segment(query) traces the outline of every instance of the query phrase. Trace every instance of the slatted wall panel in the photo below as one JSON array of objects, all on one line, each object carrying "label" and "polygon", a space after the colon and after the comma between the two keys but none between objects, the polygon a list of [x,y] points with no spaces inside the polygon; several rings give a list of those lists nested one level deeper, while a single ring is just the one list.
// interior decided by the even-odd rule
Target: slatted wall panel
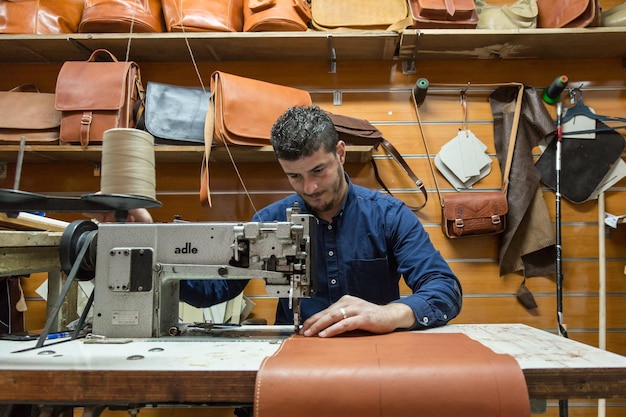
[{"label": "slatted wall panel", "polygon": [[[336,74],[328,73],[327,62],[277,62],[199,63],[200,73],[206,86],[214,69],[309,90],[315,103],[332,112],[366,118],[376,125],[404,156],[417,175],[425,182],[429,192],[429,203],[417,215],[424,224],[432,239],[460,278],[464,289],[464,308],[456,323],[494,323],[517,322],[552,331],[556,330],[555,284],[550,277],[533,278],[526,281],[539,306],[536,311],[527,311],[516,300],[514,294],[522,278],[516,274],[498,276],[498,237],[483,237],[453,241],[444,237],[440,229],[440,215],[433,182],[409,95],[410,89],[421,76],[433,83],[470,83],[468,126],[487,146],[493,161],[492,173],[475,185],[476,189],[496,190],[500,185],[500,174],[494,151],[491,113],[487,99],[489,92],[471,88],[471,84],[518,81],[543,89],[559,74],[567,74],[573,86],[583,85],[584,101],[600,114],[626,116],[625,75],[621,60],[500,61],[494,60],[417,62],[417,74],[403,75],[400,62],[342,62],[340,56]],[[253,211],[290,193],[290,188],[277,163],[239,163],[237,167],[248,191],[247,196],[232,166],[224,162],[211,164],[212,208],[199,206],[198,194],[200,161],[193,163],[160,163],[157,168],[157,197],[164,206],[151,212],[156,221],[171,221],[176,214],[189,221],[228,221],[249,219]],[[571,338],[598,346],[598,283],[598,217],[596,201],[573,205],[565,200],[562,207],[564,278],[564,320]],[[626,226],[611,231],[606,239],[607,277],[607,349],[626,355],[625,283],[624,270],[626,263]],[[92,163],[52,161],[46,164],[28,164],[23,168],[21,188],[28,191],[76,195],[95,191],[100,187]],[[433,88],[420,110],[432,157],[445,142],[455,136],[462,123],[462,112],[456,92]],[[41,91],[53,91],[59,64],[0,64],[0,88],[5,89],[37,79]],[[199,85],[193,66],[185,63],[140,63],[144,82],[156,81],[182,85]],[[377,150],[374,156],[384,179],[394,194],[410,204],[419,204],[420,197],[412,183],[383,151]],[[34,293],[37,276],[25,287],[29,301],[28,326],[34,329],[44,326],[45,305]],[[275,300],[263,297],[263,282],[253,281],[246,292],[258,303],[253,314],[273,320]],[[622,181],[606,195],[606,210],[615,214],[626,214],[626,182]],[[345,167],[355,183],[379,189],[370,165],[350,163]],[[572,402],[570,416],[591,416],[596,414],[595,402]],[[609,401],[607,416],[626,416],[626,406],[618,401]],[[555,195],[544,186],[544,199],[553,220],[555,216]],[[12,187],[14,165],[9,163],[8,177],[0,180],[0,187]],[[455,191],[440,175],[437,179],[444,193]],[[546,416],[556,416],[558,411],[555,403],[551,403]],[[78,215],[61,214],[56,217],[66,220],[82,218]],[[195,415],[189,409],[179,415]],[[332,102],[340,95],[341,104]]]}]

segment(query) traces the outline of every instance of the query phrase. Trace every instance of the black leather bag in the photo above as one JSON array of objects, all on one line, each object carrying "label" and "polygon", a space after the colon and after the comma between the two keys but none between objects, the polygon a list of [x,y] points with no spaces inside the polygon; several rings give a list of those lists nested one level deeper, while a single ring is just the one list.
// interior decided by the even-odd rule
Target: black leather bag
[{"label": "black leather bag", "polygon": [[137,128],[147,131],[154,136],[155,144],[168,145],[179,145],[196,146],[204,144],[204,127],[209,103],[210,93],[201,88],[180,86],[154,82],[148,82],[147,85],[143,115],[139,117]]},{"label": "black leather bag", "polygon": [[[624,137],[619,133],[600,121],[596,121],[596,139],[563,138],[562,143],[560,185],[560,191],[563,197],[574,203],[582,203],[588,200],[614,164],[624,151],[625,145]],[[535,164],[540,173],[542,182],[552,190],[556,190],[556,140],[552,140]]]}]

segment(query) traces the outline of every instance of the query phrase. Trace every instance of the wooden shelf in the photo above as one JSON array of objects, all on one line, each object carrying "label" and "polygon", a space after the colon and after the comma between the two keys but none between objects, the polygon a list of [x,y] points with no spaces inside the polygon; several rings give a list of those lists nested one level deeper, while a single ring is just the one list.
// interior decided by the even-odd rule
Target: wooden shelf
[{"label": "wooden shelf", "polygon": [[[266,32],[262,34],[256,33],[184,33],[133,34],[131,40],[130,59],[138,62],[161,61],[186,61],[190,59],[186,38],[196,61],[324,60],[330,59],[332,49],[340,60],[370,60],[393,59],[396,50],[398,34],[394,32],[380,31],[361,31],[357,32]],[[63,62],[67,60],[85,60],[93,50],[101,48],[107,49],[120,59],[125,57],[128,44],[128,34],[67,34],[65,35],[0,35],[0,62]]]},{"label": "wooden shelf", "polygon": [[411,59],[414,54],[417,60],[428,59],[573,59],[626,57],[626,28],[596,28],[562,29],[521,29],[492,31],[494,30],[406,30],[401,35],[399,49],[399,60]]},{"label": "wooden shelf", "polygon": [[[24,149],[24,162],[32,163],[41,162],[82,162],[99,163],[101,159],[102,146],[90,146],[86,149],[76,146],[46,145],[26,145]],[[201,163],[204,152],[204,146],[160,146],[155,146],[155,162]],[[242,163],[249,162],[271,162],[276,160],[273,150],[271,146],[257,147],[231,146],[229,148],[236,162]],[[370,160],[374,149],[369,146],[347,146],[347,162],[358,163],[364,163]],[[19,145],[1,145],[0,150],[0,162],[16,162],[19,151]],[[225,162],[230,160],[229,156],[225,147],[214,147],[211,152],[210,162]]]},{"label": "wooden shelf", "polygon": [[[197,61],[228,61],[299,60],[398,60],[409,61],[428,59],[560,59],[626,57],[626,28],[598,28],[572,29],[525,29],[505,30],[451,29],[408,29],[400,33],[389,31],[302,32],[224,33],[205,32],[199,33],[170,33],[132,34],[130,59],[139,62],[154,61],[177,62],[190,60],[185,37]],[[66,34],[62,35],[0,35],[0,63],[29,62],[63,62],[67,60],[85,60],[94,49],[106,48],[120,58],[125,57],[128,44],[128,34]]]}]

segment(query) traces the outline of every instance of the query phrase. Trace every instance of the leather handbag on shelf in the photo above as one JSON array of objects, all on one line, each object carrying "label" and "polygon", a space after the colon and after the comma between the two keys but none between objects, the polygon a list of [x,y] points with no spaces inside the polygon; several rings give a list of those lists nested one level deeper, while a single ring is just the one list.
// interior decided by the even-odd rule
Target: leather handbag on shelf
[{"label": "leather handbag on shelf", "polygon": [[494,30],[528,28],[535,28],[537,24],[538,9],[537,0],[517,0],[514,4],[497,5],[492,5],[483,0],[475,0],[476,8],[479,20],[476,29],[490,29]]},{"label": "leather handbag on shelf", "polygon": [[[62,112],[60,139],[60,144],[79,144],[85,148],[90,144],[102,144],[104,131],[113,128],[134,128],[136,124],[133,109],[143,97],[144,93],[138,64],[134,62],[119,62],[111,52],[104,49],[96,49],[86,61],[67,61],[62,65],[57,78],[55,108]],[[99,56],[104,56],[110,60],[106,62],[97,61]]]},{"label": "leather handbag on shelf", "polygon": [[514,116],[508,144],[507,155],[502,177],[502,186],[500,191],[458,192],[445,196],[440,190],[421,122],[415,90],[412,91],[412,97],[417,117],[420,132],[427,153],[427,157],[441,206],[441,226],[443,234],[450,239],[459,238],[503,233],[506,228],[506,217],[508,210],[507,193],[508,181],[513,155],[521,111],[521,107],[524,88],[523,84],[511,83],[519,87]]},{"label": "leather handbag on shelf", "polygon": [[59,141],[61,117],[61,112],[55,109],[55,93],[41,93],[36,86],[30,84],[16,87],[11,90],[0,92],[0,144],[19,144],[23,136],[27,144],[50,144]]},{"label": "leather handbag on shelf", "polygon": [[247,0],[223,0],[217,1],[195,0],[163,0],[161,1],[167,31],[172,32],[241,32],[243,29],[243,2]]},{"label": "leather handbag on shelf", "polygon": [[538,19],[537,28],[580,28],[594,26],[600,25],[601,13],[599,0],[562,0],[558,1],[552,0],[537,0],[538,8]]},{"label": "leather handbag on shelf", "polygon": [[406,0],[311,0],[312,19],[311,24],[314,29],[325,31],[338,30],[401,30],[411,24]]},{"label": "leather handbag on shelf", "polygon": [[[381,145],[386,153],[391,156],[396,163],[400,166],[416,185],[422,194],[424,200],[423,204],[416,206],[407,205],[412,211],[417,211],[424,207],[428,199],[427,191],[424,184],[416,175],[404,159],[402,155],[391,142],[384,138],[382,132],[366,120],[350,116],[340,115],[327,112],[333,123],[338,134],[339,139],[344,141],[347,145],[365,145],[372,146],[375,150]],[[371,162],[374,172],[375,178],[387,193],[393,195],[379,175],[378,169],[374,157]]]},{"label": "leather handbag on shelf", "polygon": [[410,6],[413,28],[433,29],[442,28],[454,29],[455,28],[466,28],[471,29],[476,28],[478,21],[478,17],[474,0],[408,0]]},{"label": "leather handbag on shelf", "polygon": [[204,143],[204,127],[211,93],[200,88],[173,85],[154,82],[148,82],[146,87],[145,102],[142,115],[138,118],[137,127],[150,133],[154,138],[154,144],[175,145],[200,145]]},{"label": "leather handbag on shelf", "polygon": [[209,184],[209,160],[212,142],[218,145],[266,146],[271,145],[270,138],[271,129],[275,121],[289,108],[293,106],[307,106],[312,104],[311,96],[307,91],[299,89],[217,71],[211,75],[211,89],[212,94],[205,124],[205,152],[202,165],[200,197],[202,205],[210,205]]},{"label": "leather handbag on shelf", "polygon": [[251,32],[282,31],[306,31],[311,20],[311,14],[310,5],[308,0],[244,0],[244,32]]},{"label": "leather handbag on shelf", "polygon": [[600,25],[604,27],[626,27],[626,2],[611,8],[607,10],[602,10],[601,15],[601,21]]},{"label": "leather handbag on shelf", "polygon": [[84,0],[2,0],[0,3],[0,33],[7,34],[49,34],[76,33],[81,19],[84,4]]},{"label": "leather handbag on shelf", "polygon": [[81,21],[78,30],[81,33],[145,33],[164,32],[165,28],[162,13],[160,0],[85,0],[84,8]]}]

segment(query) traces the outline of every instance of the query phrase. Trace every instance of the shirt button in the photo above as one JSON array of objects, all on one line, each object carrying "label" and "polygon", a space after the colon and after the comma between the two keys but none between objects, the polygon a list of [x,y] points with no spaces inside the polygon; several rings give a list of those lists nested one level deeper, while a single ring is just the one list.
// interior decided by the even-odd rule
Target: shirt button
[{"label": "shirt button", "polygon": [[332,257],[333,255],[334,257],[334,253],[332,250],[328,252],[328,255]]},{"label": "shirt button", "polygon": [[332,225],[329,224],[327,227],[328,230],[332,230]]},{"label": "shirt button", "polygon": [[423,319],[423,323],[426,324],[427,324],[429,320],[428,317],[424,317]]},{"label": "shirt button", "polygon": [[330,282],[333,286],[334,285],[337,283],[337,280],[335,279],[331,279]]}]

